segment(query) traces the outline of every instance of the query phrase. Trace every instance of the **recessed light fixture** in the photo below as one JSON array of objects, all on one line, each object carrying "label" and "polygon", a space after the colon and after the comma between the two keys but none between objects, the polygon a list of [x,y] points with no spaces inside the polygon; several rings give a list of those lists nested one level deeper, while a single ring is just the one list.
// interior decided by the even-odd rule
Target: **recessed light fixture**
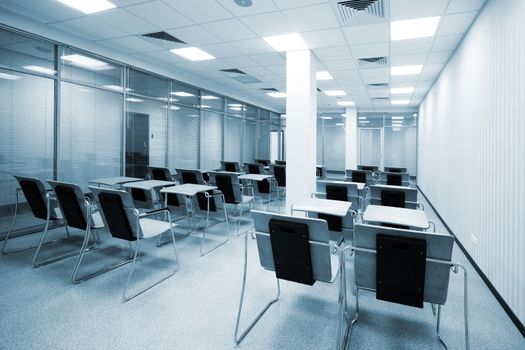
[{"label": "recessed light fixture", "polygon": [[228,104],[229,107],[241,107],[244,105],[237,103],[231,103],[233,104]]},{"label": "recessed light fixture", "polygon": [[347,94],[342,90],[325,90],[324,93],[328,96],[343,96]]},{"label": "recessed light fixture", "polygon": [[430,37],[434,36],[436,32],[440,20],[440,16],[433,16],[435,17],[430,17],[406,20],[394,21],[391,22],[391,40],[393,41],[410,39]]},{"label": "recessed light fixture", "polygon": [[219,97],[211,95],[203,95],[202,94],[201,99],[206,100],[214,100],[219,99]]},{"label": "recessed light fixture", "polygon": [[242,107],[230,107],[231,110],[240,111],[242,110]]},{"label": "recessed light fixture", "polygon": [[56,72],[54,69],[38,66],[34,65],[25,65],[27,66],[22,66],[22,68],[32,71],[40,73],[49,75],[53,75],[57,73]]},{"label": "recessed light fixture", "polygon": [[[119,92],[124,92],[124,91],[123,87],[115,85],[105,85],[101,87],[103,87],[107,89]],[[126,92],[128,92],[132,90],[126,87]]]},{"label": "recessed light fixture", "polygon": [[[173,105],[170,106],[169,107],[169,109],[172,110],[178,110],[181,108]],[[163,108],[168,109],[168,106],[168,105],[164,105]]]},{"label": "recessed light fixture", "polygon": [[188,47],[184,48],[174,49],[170,50],[170,51],[175,54],[185,58],[192,61],[199,61],[215,59],[215,57],[198,48],[194,47]]},{"label": "recessed light fixture", "polygon": [[347,115],[343,113],[342,115],[341,113],[341,116],[346,118]]},{"label": "recessed light fixture", "polygon": [[140,103],[138,102],[143,102],[143,100],[142,99],[134,98],[129,97],[131,98],[126,98],[126,101],[131,102]]},{"label": "recessed light fixture", "polygon": [[336,123],[336,126],[343,126],[346,124],[342,123]]},{"label": "recessed light fixture", "polygon": [[363,121],[358,122],[364,124],[370,123],[371,122],[367,120],[363,120]]},{"label": "recessed light fixture", "polygon": [[61,56],[62,59],[71,63],[78,66],[93,70],[103,70],[112,69],[113,67],[108,64],[108,63],[79,54],[73,54],[71,55],[67,55]]},{"label": "recessed light fixture", "polygon": [[181,97],[190,97],[194,96],[193,94],[182,91],[178,91],[176,92],[171,92],[172,95],[175,95]]},{"label": "recessed light fixture", "polygon": [[332,80],[333,78],[329,72],[327,71],[320,71],[316,73],[316,80]]},{"label": "recessed light fixture", "polygon": [[111,9],[117,6],[107,0],[87,0],[89,1],[83,0],[57,0],[60,2],[68,6],[73,8],[86,14],[91,14],[106,10]]},{"label": "recessed light fixture", "polygon": [[353,106],[356,104],[352,101],[338,101],[337,104],[341,106]]},{"label": "recessed light fixture", "polygon": [[277,51],[286,51],[301,50],[308,49],[307,45],[299,34],[295,33],[291,33],[287,34],[279,35],[263,37],[264,40]]},{"label": "recessed light fixture", "polygon": [[391,94],[409,94],[413,93],[414,89],[414,87],[403,87],[399,88],[392,88],[391,90]]},{"label": "recessed light fixture", "polygon": [[404,99],[402,100],[391,100],[391,104],[394,105],[405,105],[409,104],[409,100]]},{"label": "recessed light fixture", "polygon": [[414,112],[413,117],[417,117],[418,115],[419,114],[415,113]]},{"label": "recessed light fixture", "polygon": [[364,117],[358,117],[359,120],[365,120],[368,118]]},{"label": "recessed light fixture", "polygon": [[286,97],[286,93],[282,92],[270,92],[266,94],[268,95],[275,98],[284,98]]},{"label": "recessed light fixture", "polygon": [[322,116],[321,119],[326,120],[332,120],[333,118],[329,116]]},{"label": "recessed light fixture", "polygon": [[207,105],[201,105],[200,107],[204,109],[209,108],[211,108],[211,106]]},{"label": "recessed light fixture", "polygon": [[22,78],[19,76],[9,74],[0,72],[0,79],[11,80],[18,80]]},{"label": "recessed light fixture", "polygon": [[404,118],[404,116],[392,116],[391,119],[394,120],[403,120]]},{"label": "recessed light fixture", "polygon": [[414,75],[418,74],[422,71],[423,65],[409,65],[405,66],[397,66],[391,67],[391,75],[393,76],[410,75]]}]

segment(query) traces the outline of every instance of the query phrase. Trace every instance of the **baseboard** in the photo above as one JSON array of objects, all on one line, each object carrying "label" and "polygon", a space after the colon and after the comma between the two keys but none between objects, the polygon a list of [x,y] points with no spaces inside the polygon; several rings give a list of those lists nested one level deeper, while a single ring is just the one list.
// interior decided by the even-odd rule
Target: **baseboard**
[{"label": "baseboard", "polygon": [[418,189],[423,196],[427,201],[434,211],[449,233],[454,237],[456,242],[469,261],[480,276],[486,285],[512,321],[515,325],[524,338],[525,336],[525,326],[519,319],[494,286],[483,272],[476,263],[458,239],[454,233],[443,219],[437,210],[419,186],[417,186]]}]

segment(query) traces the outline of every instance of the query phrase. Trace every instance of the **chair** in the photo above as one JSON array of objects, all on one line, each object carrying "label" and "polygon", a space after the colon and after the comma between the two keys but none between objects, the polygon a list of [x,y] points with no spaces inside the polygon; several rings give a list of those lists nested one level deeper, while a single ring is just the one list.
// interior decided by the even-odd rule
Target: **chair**
[{"label": "chair", "polygon": [[236,172],[238,173],[242,171],[238,162],[225,161],[221,161],[221,168],[223,171],[232,172]]},{"label": "chair", "polygon": [[410,177],[408,173],[390,172],[381,172],[379,175],[378,183],[383,184],[398,186],[402,186],[409,187],[410,185]]},{"label": "chair", "polygon": [[259,159],[254,159],[256,163],[262,164],[264,166],[269,166],[271,162],[269,161],[271,160]]},{"label": "chair", "polygon": [[318,177],[322,179],[325,179],[326,177],[326,166],[316,166],[316,177]]},{"label": "chair", "polygon": [[169,169],[168,168],[156,167],[148,167],[148,178],[150,179],[164,181],[173,181],[173,177]]},{"label": "chair", "polygon": [[374,181],[373,172],[369,170],[356,170],[346,169],[345,172],[345,177],[346,181],[356,182],[363,183],[367,185],[370,185],[374,183]]},{"label": "chair", "polygon": [[[245,170],[245,172],[249,174],[266,174],[263,164],[246,163],[244,164]],[[257,192],[259,193],[266,194],[270,195],[270,185],[269,181],[257,181]]]},{"label": "chair", "polygon": [[405,167],[384,167],[384,172],[399,173],[407,173],[407,168]]},{"label": "chair", "polygon": [[417,201],[417,189],[405,187],[398,187],[379,185],[373,185],[369,187],[370,194],[369,203],[375,205],[387,205],[397,207],[413,209],[419,209],[424,210],[423,204]]},{"label": "chair", "polygon": [[[225,204],[229,204],[239,209],[237,231],[237,235],[239,235],[239,228],[244,204],[253,204],[253,208],[255,208],[255,197],[253,191],[253,187],[248,187],[246,188],[240,183],[237,175],[229,172],[210,172],[210,181],[213,185],[217,186],[224,196]],[[252,189],[251,197],[243,194],[245,189]]]},{"label": "chair", "polygon": [[358,165],[357,168],[358,170],[362,170],[376,172],[380,171],[378,166],[364,165]]},{"label": "chair", "polygon": [[[339,349],[341,342],[342,322],[345,314],[346,298],[343,275],[338,272],[342,271],[342,257],[341,250],[337,245],[332,247],[337,254],[332,256],[328,232],[328,227],[326,221],[317,219],[296,217],[279,214],[272,214],[267,212],[251,210],[254,223],[260,264],[264,269],[275,272],[277,284],[277,296],[268,303],[243,332],[239,335],[239,325],[244,301],[246,286],[248,251],[248,235],[245,236],[244,269],[240,300],[235,329],[234,339],[236,344],[240,344],[271,305],[278,301],[280,294],[279,278],[306,285],[312,285],[317,281],[332,283],[339,273],[339,297],[338,335],[337,344]],[[338,262],[331,261],[337,258]]]},{"label": "chair", "polygon": [[273,174],[277,183],[277,198],[279,201],[279,192],[280,190],[283,194],[283,198],[286,190],[286,166],[281,165],[277,165],[271,164],[270,167],[270,173]]},{"label": "chair", "polygon": [[[118,190],[103,189],[96,187],[89,187],[99,204],[101,210],[104,223],[114,238],[136,243],[133,255],[132,263],[122,295],[122,300],[125,302],[135,297],[152,288],[177,273],[180,269],[180,265],[177,254],[173,225],[170,217],[170,213],[168,209],[160,209],[145,213],[140,213],[134,206],[129,192]],[[166,276],[152,284],[131,294],[128,294],[129,285],[137,263],[140,247],[140,242],[145,239],[155,238],[159,239],[161,234],[170,230],[173,245],[174,255],[176,263],[173,271]],[[162,221],[149,218],[150,216],[164,214],[168,221]]]},{"label": "chair", "polygon": [[278,165],[286,165],[286,161],[284,160],[275,160],[275,164]]},{"label": "chair", "polygon": [[[12,233],[18,214],[22,192],[35,218],[45,220],[45,226],[43,236],[47,234],[50,222],[57,222],[63,219],[61,212],[51,190],[46,190],[43,182],[38,179],[24,176],[12,175],[18,182],[19,186],[16,190],[15,212],[9,229],[4,239],[2,250],[2,254],[6,255],[11,253],[15,253],[34,248],[40,247],[41,244],[34,245],[14,250],[7,250],[7,244]],[[48,242],[46,244],[59,242],[65,239],[69,238],[69,232],[66,223],[66,237]]]},{"label": "chair", "polygon": [[[130,259],[116,265],[110,266],[90,275],[78,278],[78,273],[80,266],[86,252],[90,250],[88,246],[91,238],[94,238],[94,246],[98,246],[100,239],[98,235],[98,230],[103,228],[104,226],[100,213],[96,210],[96,206],[94,206],[89,195],[85,194],[79,186],[75,184],[48,180],[55,194],[67,224],[70,227],[85,231],[84,241],[80,250],[76,264],[75,264],[71,278],[74,283],[78,283],[113,269],[131,261]],[[34,265],[40,265],[36,262],[38,254],[38,249],[33,262]]]},{"label": "chair", "polygon": [[[352,245],[345,247],[345,251],[355,252],[354,265],[355,283],[354,287],[356,312],[354,317],[349,323],[347,334],[351,335],[352,327],[357,321],[359,314],[359,290],[366,290],[376,292],[376,299],[422,308],[425,301],[433,306],[437,305],[436,330],[439,341],[447,348],[445,343],[440,334],[440,328],[441,306],[446,303],[450,276],[450,270],[457,273],[460,267],[464,272],[464,320],[466,349],[469,349],[468,308],[467,281],[467,271],[462,265],[451,261],[454,239],[450,234],[444,234],[405,230],[357,223],[354,228],[354,241]],[[343,263],[343,273],[347,269]]]}]

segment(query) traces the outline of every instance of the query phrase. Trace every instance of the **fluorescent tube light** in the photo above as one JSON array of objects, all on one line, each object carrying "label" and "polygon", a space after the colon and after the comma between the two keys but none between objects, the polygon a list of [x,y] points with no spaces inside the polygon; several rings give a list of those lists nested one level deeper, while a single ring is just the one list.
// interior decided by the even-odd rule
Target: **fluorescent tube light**
[{"label": "fluorescent tube light", "polygon": [[171,92],[172,95],[175,95],[181,97],[190,97],[194,96],[193,94],[182,91],[178,91],[176,92]]},{"label": "fluorescent tube light", "polygon": [[22,68],[32,71],[40,73],[49,75],[53,75],[57,73],[56,72],[54,69],[48,68],[43,67],[34,65],[25,65],[27,66],[22,66]]},{"label": "fluorescent tube light", "polygon": [[316,73],[316,79],[319,80],[332,80],[333,78],[329,72],[327,71],[320,71]]},{"label": "fluorescent tube light", "polygon": [[129,97],[131,98],[126,98],[126,101],[131,102],[140,103],[138,102],[143,102],[143,100],[142,99],[134,98]]},{"label": "fluorescent tube light", "polygon": [[308,49],[307,45],[299,34],[295,33],[291,33],[287,34],[279,35],[263,37],[264,40],[277,51],[288,51]]},{"label": "fluorescent tube light", "polygon": [[336,126],[343,126],[346,124],[342,123],[336,123]]},{"label": "fluorescent tube light", "polygon": [[435,17],[430,17],[406,20],[394,21],[391,22],[391,40],[393,41],[410,39],[431,37],[435,35],[440,20],[440,16],[433,16]]},{"label": "fluorescent tube light", "polygon": [[242,110],[242,107],[230,107],[231,110],[240,111]]},{"label": "fluorescent tube light", "polygon": [[67,55],[61,56],[62,59],[71,63],[78,66],[93,70],[103,70],[114,69],[108,63],[79,54],[73,54],[71,55]]},{"label": "fluorescent tube light", "polygon": [[418,74],[422,71],[423,65],[409,65],[405,66],[397,66],[391,67],[391,75],[393,76],[410,75],[414,75]]},{"label": "fluorescent tube light", "polygon": [[392,116],[391,119],[394,120],[403,120],[404,118],[404,116]]},{"label": "fluorescent tube light", "polygon": [[203,95],[202,94],[201,99],[206,100],[214,100],[219,99],[219,97],[211,95]]},{"label": "fluorescent tube light", "polygon": [[353,106],[356,104],[352,101],[338,101],[337,104],[341,106]]},{"label": "fluorescent tube light", "polygon": [[201,105],[200,108],[206,109],[207,108],[211,108],[211,106],[207,105]]},{"label": "fluorescent tube light", "polygon": [[358,117],[359,120],[365,120],[368,118],[364,117]]},{"label": "fluorescent tube light", "polygon": [[325,90],[324,93],[328,96],[343,96],[347,94],[342,90]]},{"label": "fluorescent tube light", "polygon": [[244,105],[237,103],[231,103],[233,104],[228,104],[228,106],[233,107],[241,107]]},{"label": "fluorescent tube light", "polygon": [[[123,87],[115,85],[104,85],[103,87],[107,89],[114,90],[112,91],[124,92],[124,91]],[[132,90],[128,88],[124,89],[128,92]]]},{"label": "fluorescent tube light", "polygon": [[215,59],[215,57],[198,48],[194,47],[188,47],[186,48],[172,49],[171,52],[182,57],[192,61],[199,61]]},{"label": "fluorescent tube light", "polygon": [[266,94],[268,95],[275,98],[284,98],[286,97],[286,93],[282,92],[270,92]]},{"label": "fluorescent tube light", "polygon": [[358,123],[366,124],[371,122],[367,120],[366,120],[365,121],[361,121]]},{"label": "fluorescent tube light", "polygon": [[321,119],[326,120],[332,120],[333,118],[329,116],[322,116]]},{"label": "fluorescent tube light", "polygon": [[391,100],[391,104],[394,105],[405,105],[409,104],[409,100]]},{"label": "fluorescent tube light", "polygon": [[18,80],[22,78],[19,76],[9,74],[0,72],[0,79],[11,80]]},{"label": "fluorescent tube light", "polygon": [[399,88],[392,88],[391,90],[391,94],[409,94],[413,93],[414,89],[414,87],[403,87]]},{"label": "fluorescent tube light", "polygon": [[86,14],[91,14],[110,9],[117,7],[114,4],[107,0],[57,0],[60,2],[68,6],[73,8]]}]

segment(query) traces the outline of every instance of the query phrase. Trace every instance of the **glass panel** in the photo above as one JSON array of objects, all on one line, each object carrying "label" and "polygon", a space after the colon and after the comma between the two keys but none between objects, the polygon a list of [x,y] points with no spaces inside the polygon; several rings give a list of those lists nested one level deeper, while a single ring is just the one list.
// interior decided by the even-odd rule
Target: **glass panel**
[{"label": "glass panel", "polygon": [[395,167],[406,167],[410,175],[416,175],[416,127],[385,127],[384,132],[384,166]]},{"label": "glass panel", "polygon": [[168,122],[168,165],[170,169],[183,168],[190,168],[195,169],[199,167],[198,151],[199,141],[199,110],[197,109],[180,106],[172,106],[170,110],[170,116]]},{"label": "glass panel", "polygon": [[317,124],[317,134],[316,155],[317,155],[316,159],[316,163],[322,165],[324,165],[324,154],[323,150],[324,144],[324,133],[323,120],[319,118],[318,117]]},{"label": "glass panel", "polygon": [[199,91],[196,89],[182,84],[174,81],[172,81],[170,95],[171,93],[171,99],[172,103],[179,105],[183,105],[190,106],[195,108],[199,108]]},{"label": "glass panel", "polygon": [[54,66],[54,45],[51,43],[26,37],[22,35],[10,32],[0,29],[0,68],[20,70],[30,73],[52,76],[57,75]]},{"label": "glass panel", "polygon": [[204,109],[212,109],[221,112],[223,112],[224,106],[224,98],[221,96],[212,92],[202,91],[201,98],[201,108]]},{"label": "glass panel", "polygon": [[123,94],[63,82],[61,88],[61,106],[59,144],[58,175],[59,180],[76,183],[82,186],[87,186],[90,180],[102,177],[117,176],[121,174]]},{"label": "glass panel", "polygon": [[270,157],[269,151],[270,146],[269,141],[270,143],[270,112],[266,110],[261,109],[259,115],[258,125],[257,132],[257,159],[263,159],[268,160]]},{"label": "glass panel", "polygon": [[381,167],[381,133],[381,129],[360,128],[359,133],[359,145],[360,155],[359,164],[372,165]]},{"label": "glass panel", "polygon": [[101,87],[118,92],[123,92],[122,79],[122,67],[98,57],[94,56],[69,48],[64,48],[59,60],[62,65],[61,77],[66,80],[97,87]]},{"label": "glass panel", "polygon": [[224,160],[229,161],[234,161],[241,162],[241,123],[242,119],[238,117],[230,116],[226,116],[226,128],[224,138]]},{"label": "glass panel", "polygon": [[237,116],[243,116],[243,112],[245,109],[244,103],[235,100],[227,99],[227,108],[226,113],[230,115]]},{"label": "glass panel", "polygon": [[168,81],[153,75],[140,71],[134,69],[130,69],[129,72],[128,86],[130,95],[137,95],[151,98],[162,101],[167,102],[168,85]]},{"label": "glass panel", "polygon": [[[0,202],[0,232],[7,231],[11,222],[14,210],[15,196],[15,189],[19,186],[11,174],[21,174],[46,180],[53,178],[53,148],[54,130],[53,126],[54,98],[54,80],[0,69],[0,141]],[[24,219],[27,215],[27,220],[18,220],[15,228],[31,226],[37,222],[29,212],[27,207],[23,206],[19,212]],[[9,74],[12,78],[8,79],[2,78],[3,74]]]},{"label": "glass panel", "polygon": [[255,115],[251,118],[246,117],[243,121],[244,132],[243,137],[243,147],[242,145],[243,162],[253,163],[255,158],[255,146],[256,122]]},{"label": "glass panel", "polygon": [[359,113],[358,116],[358,127],[383,127],[383,114],[381,113]]},{"label": "glass panel", "polygon": [[217,169],[220,168],[220,162],[222,158],[223,114],[221,114],[210,111],[202,111],[201,118],[202,118],[201,137],[201,168],[207,170]]}]

